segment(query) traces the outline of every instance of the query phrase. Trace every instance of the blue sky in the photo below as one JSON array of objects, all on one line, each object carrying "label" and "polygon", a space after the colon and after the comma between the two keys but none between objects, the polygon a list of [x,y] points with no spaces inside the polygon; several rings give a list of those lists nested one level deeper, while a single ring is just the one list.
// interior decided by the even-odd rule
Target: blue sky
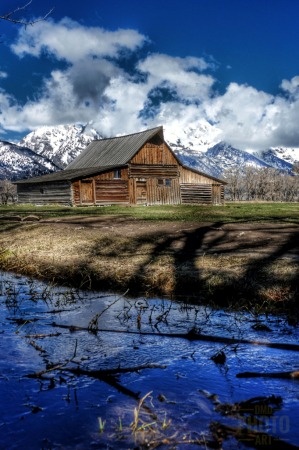
[{"label": "blue sky", "polygon": [[[183,1],[153,0],[149,2],[112,0],[108,2],[91,0],[87,2],[56,0],[56,7],[50,20],[27,29],[4,21],[0,23],[2,37],[0,67],[0,138],[4,140],[17,140],[35,128],[70,123],[89,123],[104,136],[133,132],[148,126],[163,124],[178,135],[189,127],[216,140],[223,139],[242,149],[256,149],[271,146],[299,147],[299,51],[298,34],[299,2],[287,0],[241,0],[187,0]],[[27,11],[15,16],[30,18],[43,16],[55,4],[51,0],[33,1]],[[2,1],[0,9],[2,15],[20,5],[20,0]]]}]

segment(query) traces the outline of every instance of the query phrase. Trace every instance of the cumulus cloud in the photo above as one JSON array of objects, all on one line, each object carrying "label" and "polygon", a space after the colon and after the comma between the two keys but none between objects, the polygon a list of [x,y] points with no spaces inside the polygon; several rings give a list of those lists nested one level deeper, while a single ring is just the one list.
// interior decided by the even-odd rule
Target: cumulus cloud
[{"label": "cumulus cloud", "polygon": [[0,124],[3,130],[27,131],[43,125],[54,125],[72,123],[90,123],[103,137],[135,132],[145,128],[163,124],[167,130],[182,139],[188,135],[198,135],[203,142],[206,135],[212,141],[224,140],[241,149],[262,149],[272,146],[282,146],[299,147],[298,119],[299,115],[299,76],[281,82],[281,94],[274,96],[250,86],[230,83],[223,95],[216,92],[217,82],[214,75],[217,64],[212,57],[174,57],[163,54],[149,54],[138,62],[130,74],[119,66],[120,52],[134,52],[144,45],[148,38],[134,30],[107,31],[102,28],[86,27],[69,19],[64,19],[57,23],[50,21],[26,30],[20,28],[18,38],[11,48],[21,59],[24,55],[39,57],[44,52],[54,59],[68,61],[68,66],[63,70],[54,70],[44,79],[42,88],[37,92],[35,98],[20,106],[13,96],[0,90]]},{"label": "cumulus cloud", "polygon": [[148,86],[152,89],[164,83],[164,85],[175,91],[182,100],[201,100],[210,96],[210,89],[215,81],[211,75],[198,74],[197,71],[202,71],[212,66],[202,58],[188,57],[185,58],[173,57],[161,54],[149,55],[144,61],[139,62],[137,66],[139,70],[148,74]]},{"label": "cumulus cloud", "polygon": [[116,57],[121,49],[125,49],[133,51],[140,47],[146,42],[147,38],[135,30],[127,30],[121,29],[114,31],[108,31],[99,27],[86,27],[68,18],[64,18],[60,22],[56,23],[51,20],[44,22],[39,22],[29,29],[25,30],[25,28],[20,29],[18,38],[16,43],[11,46],[12,51],[21,57],[28,54],[37,57],[39,57],[43,51],[52,55],[59,60],[65,60],[74,63],[89,55],[94,56],[101,57],[105,56]]},{"label": "cumulus cloud", "polygon": [[7,78],[8,74],[6,72],[2,71],[0,71],[0,78]]},{"label": "cumulus cloud", "polygon": [[[274,96],[246,85],[239,85],[235,83],[231,83],[228,87],[224,95],[212,99],[205,104],[207,117],[214,122],[221,131],[221,139],[225,140],[240,149],[261,149],[278,146],[295,147],[299,147],[299,130],[297,125],[299,116],[299,97],[294,96],[287,98],[281,95]],[[294,94],[296,84],[296,80],[292,79],[290,83],[284,80],[284,86],[288,87],[288,91]]]}]

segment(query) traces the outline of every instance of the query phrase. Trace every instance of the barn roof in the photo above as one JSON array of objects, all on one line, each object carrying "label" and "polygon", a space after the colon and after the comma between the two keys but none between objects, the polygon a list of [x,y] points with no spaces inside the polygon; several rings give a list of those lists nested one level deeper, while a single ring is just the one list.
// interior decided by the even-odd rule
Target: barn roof
[{"label": "barn roof", "polygon": [[158,132],[163,140],[163,127],[157,127],[145,131],[129,135],[105,139],[95,140],[90,143],[88,147],[84,150],[67,166],[66,170],[73,169],[80,169],[94,167],[125,164],[129,163],[130,161],[146,142]]},{"label": "barn roof", "polygon": [[72,170],[67,169],[37,177],[21,180],[13,183],[16,184],[22,184],[41,183],[45,182],[66,181],[73,181],[82,177],[92,176],[93,175],[102,173],[106,171],[112,170],[124,167],[124,165],[112,165],[114,166],[99,167],[95,167],[83,169],[70,169]]},{"label": "barn roof", "polygon": [[[25,184],[49,182],[62,181],[73,181],[82,177],[90,176],[107,171],[123,167],[130,163],[131,159],[135,156],[147,141],[157,134],[158,134],[164,142],[163,131],[163,127],[162,126],[129,135],[92,141],[64,170],[33,178],[18,181],[13,184]],[[167,147],[181,166],[189,170],[214,180],[223,184],[227,184],[225,181],[186,166],[185,167],[166,142]]]}]

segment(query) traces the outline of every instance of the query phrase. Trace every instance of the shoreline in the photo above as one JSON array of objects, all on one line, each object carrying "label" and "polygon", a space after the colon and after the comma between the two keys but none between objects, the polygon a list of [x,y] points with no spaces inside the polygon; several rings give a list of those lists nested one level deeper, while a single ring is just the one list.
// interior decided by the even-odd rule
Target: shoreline
[{"label": "shoreline", "polygon": [[[280,230],[286,242],[265,247],[267,241],[257,225],[244,225],[248,232],[242,231],[239,224],[226,224],[219,229],[212,223],[181,224],[152,222],[148,225],[141,221],[126,221],[110,216],[109,220],[93,223],[85,219],[79,223],[56,222],[30,223],[2,223],[2,230],[0,234],[0,269],[59,284],[73,287],[104,291],[111,290],[122,293],[129,288],[129,295],[156,296],[182,300],[195,304],[205,304],[236,309],[249,308],[253,314],[280,312],[287,313],[294,321],[298,321],[296,303],[298,303],[297,283],[299,268],[297,253],[289,253],[289,259],[283,259],[282,249],[288,250],[289,238],[293,236],[294,230],[282,225]],[[250,254],[248,247],[244,249],[245,242],[240,239],[250,237],[251,249],[257,254]],[[278,233],[277,225],[270,227],[267,223],[268,231],[263,226],[263,233]],[[251,244],[257,230],[260,234],[261,246]],[[236,242],[240,246],[234,250],[231,246]],[[217,247],[217,254],[211,253]],[[234,237],[237,231],[239,240]]]}]

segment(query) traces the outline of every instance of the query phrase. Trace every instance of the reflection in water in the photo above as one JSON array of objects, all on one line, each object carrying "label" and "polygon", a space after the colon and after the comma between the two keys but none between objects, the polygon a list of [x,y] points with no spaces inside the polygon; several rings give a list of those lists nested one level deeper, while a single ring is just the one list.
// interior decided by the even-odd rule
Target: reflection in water
[{"label": "reflection in water", "polygon": [[[0,292],[0,392],[1,398],[0,425],[0,449],[69,449],[110,448],[134,448],[142,442],[160,442],[167,437],[175,436],[179,448],[198,448],[193,444],[182,444],[187,441],[212,438],[209,426],[212,420],[239,427],[240,417],[225,413],[223,408],[215,406],[218,400],[221,404],[239,402],[258,396],[281,396],[283,403],[272,415],[263,418],[260,428],[294,444],[299,444],[298,415],[298,384],[291,380],[254,378],[237,379],[235,374],[246,371],[268,372],[292,370],[299,365],[299,353],[245,345],[224,348],[225,360],[220,365],[209,359],[224,345],[167,337],[76,331],[70,325],[87,328],[96,314],[98,328],[151,332],[184,333],[194,327],[207,334],[280,342],[298,343],[298,331],[285,324],[282,318],[268,317],[267,324],[271,331],[259,331],[254,317],[226,311],[157,299],[123,297],[115,302],[118,296],[102,293],[70,290],[10,274],[2,274]],[[64,370],[63,368],[89,370],[128,368],[146,364],[168,365],[166,369],[149,369],[121,374],[117,379],[98,379]],[[48,371],[41,379],[31,379],[24,376],[62,365],[73,357],[77,341],[76,357],[59,371]],[[244,447],[232,439],[223,442],[223,448]],[[52,328],[51,322],[68,326],[68,328]],[[139,399],[151,392],[144,401],[138,411]],[[139,394],[138,399],[128,393]],[[111,304],[104,314],[100,313]],[[216,395],[210,398],[207,392]]]}]

